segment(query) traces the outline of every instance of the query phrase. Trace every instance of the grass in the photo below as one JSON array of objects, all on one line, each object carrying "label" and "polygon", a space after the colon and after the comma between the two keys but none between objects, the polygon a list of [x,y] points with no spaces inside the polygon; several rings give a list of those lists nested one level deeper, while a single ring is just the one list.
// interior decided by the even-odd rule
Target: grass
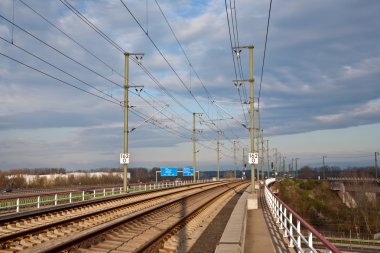
[{"label": "grass", "polygon": [[308,222],[318,230],[332,230],[339,231],[347,229],[351,226],[351,210],[344,205],[338,196],[336,192],[330,190],[328,181],[322,180],[289,180],[287,179],[280,182],[278,186],[279,190],[279,197]]}]

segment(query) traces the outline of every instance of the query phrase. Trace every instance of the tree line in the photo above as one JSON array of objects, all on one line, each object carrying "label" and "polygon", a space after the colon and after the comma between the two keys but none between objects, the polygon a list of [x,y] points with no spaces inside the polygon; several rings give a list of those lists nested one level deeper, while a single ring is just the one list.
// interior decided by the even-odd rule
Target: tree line
[{"label": "tree line", "polygon": [[354,167],[343,169],[339,167],[333,166],[332,167],[328,166],[324,166],[315,168],[308,166],[304,166],[299,170],[297,174],[297,178],[306,179],[316,179],[320,178],[322,179],[330,177],[356,177],[375,178],[377,173],[380,178],[380,170],[376,171],[376,167]]},{"label": "tree line", "polygon": [[[6,171],[0,170],[0,189],[22,189],[29,188],[54,187],[77,186],[116,185],[122,185],[123,181],[122,175],[123,169],[121,168],[103,168],[88,170],[82,170],[68,171],[63,168],[38,168],[30,169],[25,168],[21,169],[14,169]],[[132,177],[128,180],[130,184],[143,183],[153,183],[156,179],[156,170],[157,172],[157,179],[160,181],[164,180],[168,181],[172,181],[179,177],[183,180],[189,180],[193,177],[184,177],[180,174],[175,177],[169,177],[161,178],[160,172],[161,168],[157,167],[150,169],[139,167],[141,168],[129,168],[128,171]],[[52,179],[48,179],[45,175],[55,175],[53,174],[69,175],[66,177],[56,177]],[[89,175],[92,172],[104,172],[109,173],[97,177]],[[85,173],[82,175],[72,175],[71,172],[80,172]],[[24,175],[33,175],[33,178],[28,181]],[[203,178],[207,177],[207,173],[201,173],[201,177]],[[229,173],[226,172],[226,176],[230,176]]]}]

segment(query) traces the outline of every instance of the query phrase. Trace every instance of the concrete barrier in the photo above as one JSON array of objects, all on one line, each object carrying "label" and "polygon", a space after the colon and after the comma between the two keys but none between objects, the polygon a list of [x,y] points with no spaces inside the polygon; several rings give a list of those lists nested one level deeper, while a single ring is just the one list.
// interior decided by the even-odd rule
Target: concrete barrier
[{"label": "concrete barrier", "polygon": [[239,253],[244,252],[245,236],[246,227],[247,209],[247,205],[248,193],[244,192],[238,201],[233,211],[224,231],[218,245],[215,250],[215,253]]}]

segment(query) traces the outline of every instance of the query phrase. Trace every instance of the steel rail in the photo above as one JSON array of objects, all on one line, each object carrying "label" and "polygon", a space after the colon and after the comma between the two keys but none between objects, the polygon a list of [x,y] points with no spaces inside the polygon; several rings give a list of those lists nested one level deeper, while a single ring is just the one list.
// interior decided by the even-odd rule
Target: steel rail
[{"label": "steel rail", "polygon": [[197,215],[197,214],[205,209],[222,196],[229,191],[233,191],[238,187],[242,185],[241,183],[230,188],[228,187],[222,192],[216,196],[211,200],[210,201],[194,210],[174,224],[170,227],[163,231],[154,238],[154,239],[147,243],[140,246],[140,248],[135,252],[149,252],[151,247],[156,247],[157,244],[161,243],[161,241],[165,239],[165,237],[178,227],[182,225],[180,224],[186,223],[187,220],[192,219],[192,217]]},{"label": "steel rail", "polygon": [[[124,208],[141,203],[150,201],[155,199],[164,198],[172,194],[184,192],[194,189],[206,187],[208,186],[221,185],[213,183],[212,184],[202,185],[197,185],[199,186],[194,188],[187,186],[180,190],[174,192],[164,193],[157,196],[154,196],[140,200],[136,200],[132,202],[121,205],[110,207],[92,212],[91,212],[73,217],[68,218],[50,223],[35,227],[30,228],[7,235],[0,236],[0,245],[4,245],[11,241],[13,241],[30,235],[35,234],[41,231],[73,222],[106,212],[111,211],[118,209]],[[22,219],[26,218],[37,217],[38,215],[42,215],[50,213],[52,211],[44,210],[44,212],[29,217],[24,215]],[[84,207],[95,203],[89,203],[83,204],[75,208]],[[124,198],[131,197],[131,195],[125,196],[124,194]],[[20,219],[15,219],[12,221],[17,221]],[[140,195],[142,194],[136,194],[132,196]],[[68,208],[63,210],[69,210]],[[53,212],[57,212],[54,209]],[[109,201],[116,200],[113,199]],[[95,204],[99,202],[98,200]]]},{"label": "steel rail", "polygon": [[[30,208],[35,208],[40,209],[40,206],[56,206],[66,204],[70,204],[87,200],[90,198],[104,197],[108,195],[116,195],[123,194],[122,187],[117,188],[111,187],[100,188],[104,191],[96,191],[100,189],[96,187],[91,187],[91,190],[86,189],[65,191],[47,192],[41,192],[37,193],[33,192],[21,194],[21,192],[9,193],[4,197],[0,196],[0,214],[9,215],[16,213],[20,213],[21,209]],[[161,188],[171,188],[179,186],[175,183],[161,183],[159,184],[149,184],[149,191]],[[132,184],[129,189],[133,189],[133,192],[138,191],[148,191],[147,183],[143,185],[139,184]],[[188,185],[192,185],[194,184],[191,180],[191,183],[180,184],[181,186]],[[49,199],[42,200],[47,197]]]},{"label": "steel rail", "polygon": [[[156,192],[171,190],[176,188],[180,189],[183,188],[187,189],[192,186],[199,186],[203,184],[192,184],[190,185],[185,185],[178,187],[159,188],[141,192],[125,193],[120,194],[116,195],[110,195],[105,197],[99,198],[90,199],[83,201],[63,204],[55,206],[48,207],[27,211],[20,213],[5,214],[0,216],[0,223],[12,222],[17,221],[24,218],[31,218],[35,217],[39,215],[50,213],[50,212],[67,210],[89,205],[100,203],[104,203],[106,201],[111,201],[126,198],[144,195],[150,194]],[[220,183],[218,182],[210,182],[203,185],[210,185]]]},{"label": "steel rail", "polygon": [[[148,215],[153,212],[171,205],[206,193],[206,192],[215,190],[218,188],[227,186],[224,184],[220,184],[213,188],[208,189],[205,191],[199,192],[180,198],[172,200],[166,203],[161,204],[157,206],[152,207],[126,217],[121,218],[110,223],[97,229],[95,229],[89,232],[75,237],[59,244],[46,248],[39,252],[44,253],[50,252],[69,251],[72,249],[78,249],[80,246],[80,244],[88,240],[91,240],[107,232],[112,230],[117,227],[122,225],[125,223],[144,216]],[[153,242],[142,245],[137,252],[141,252],[150,247],[155,242]],[[169,228],[160,234],[161,236],[156,236],[155,240],[160,239],[163,233],[165,235],[169,232]],[[224,192],[232,189],[228,187]],[[190,215],[188,215],[180,220],[183,221],[183,220]],[[246,182],[244,182],[234,183],[237,184],[242,184]],[[181,222],[179,221],[175,224],[177,225]],[[192,214],[195,212],[191,212]]]}]

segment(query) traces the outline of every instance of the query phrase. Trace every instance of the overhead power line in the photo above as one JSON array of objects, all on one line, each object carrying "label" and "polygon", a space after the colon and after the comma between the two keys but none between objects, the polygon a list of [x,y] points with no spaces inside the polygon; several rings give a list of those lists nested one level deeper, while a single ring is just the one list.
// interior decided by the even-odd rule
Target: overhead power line
[{"label": "overhead power line", "polygon": [[54,24],[48,19],[39,12],[33,8],[29,5],[24,2],[23,0],[18,0],[37,15],[47,22],[50,25],[59,31],[63,34],[69,39],[96,59],[103,63],[106,66],[113,72],[114,72],[121,77],[124,77],[112,67],[104,61],[97,56],[87,48],[74,39],[73,37],[69,35],[56,25]]},{"label": "overhead power line", "polygon": [[52,75],[45,72],[27,64],[20,61],[16,59],[1,52],[0,51],[0,55],[1,55],[9,59],[22,65],[26,67],[42,74],[58,81],[60,81],[59,82],[72,87],[76,89],[91,95],[109,102],[115,104],[119,106],[121,106],[120,101],[119,103],[109,99],[103,97],[92,92],[86,90],[70,83]]},{"label": "overhead power line", "polygon": [[196,98],[192,92],[186,85],[182,79],[169,61],[162,52],[154,41],[143,27],[141,24],[133,14],[126,4],[121,0],[120,1],[132,17],[138,25],[144,32],[150,41],[164,60],[176,76],[182,85],[189,93],[193,98],[198,105],[205,114],[208,115],[204,108]]},{"label": "overhead power line", "polygon": [[[225,0],[225,9],[229,34],[229,38],[230,42],[231,52],[233,63],[235,76],[235,80],[239,80],[238,76],[236,64],[237,64],[239,69],[239,61],[238,59],[238,63],[235,62],[235,57],[233,52],[233,48],[239,46],[239,43],[237,39],[238,35],[235,35],[235,25],[233,24],[236,24],[236,34],[238,29],[237,24],[237,22],[233,22],[233,18],[231,6],[231,2],[230,1],[231,16],[231,23],[230,20],[228,9],[227,0]],[[244,107],[244,102],[243,102],[240,90],[240,85],[237,86],[239,98],[241,103],[242,110],[246,125],[247,124],[248,125],[246,114]],[[241,68],[240,75],[240,79],[244,79],[242,70]],[[231,27],[230,22],[231,24],[232,22],[233,31],[233,35],[231,35]],[[236,16],[236,6],[234,7],[235,11],[235,18]],[[232,37],[234,37],[234,39],[235,43],[233,43]],[[247,100],[247,98],[244,99]],[[241,61],[240,64],[241,66]],[[243,94],[244,96],[244,91]],[[248,113],[248,108],[247,111]]]},{"label": "overhead power line", "polygon": [[62,4],[63,4],[68,8],[84,22],[89,26],[102,37],[108,42],[111,44],[118,50],[122,53],[124,54],[126,51],[110,38],[104,33],[96,26],[83,15],[73,6],[66,0],[60,0]]},{"label": "overhead power line", "polygon": [[[91,28],[94,30],[111,45],[124,54],[125,50],[119,45],[115,42],[107,35],[100,29],[83,15],[82,13],[73,6],[69,4],[66,0],[60,0],[65,6],[77,16],[85,23]],[[192,112],[170,93],[155,77],[147,67],[145,67],[143,63],[138,63],[136,59],[134,57],[130,57],[131,60],[137,64],[160,89],[176,103],[187,112],[192,113]]]},{"label": "overhead power line", "polygon": [[17,45],[13,42],[9,41],[1,36],[0,35],[0,39],[19,49],[28,54],[36,58],[52,67],[69,76],[80,82],[93,89],[115,101],[121,104],[122,102],[119,100],[99,89],[92,85],[87,82],[86,82],[71,74],[64,70],[45,60],[31,52],[27,50],[22,47]]},{"label": "overhead power line", "polygon": [[[65,0],[60,0],[63,4],[84,22],[99,34],[103,38],[109,43],[113,46],[119,51],[124,53],[126,51],[115,42],[88,19],[78,10],[70,4]],[[176,103],[186,111],[192,114],[192,112],[177,99],[161,84],[159,82],[147,68],[147,67],[142,64],[137,62],[132,56],[131,60],[138,64],[143,71],[150,77],[157,86]],[[173,67],[166,58],[164,58],[172,69],[179,79],[181,83],[201,108],[204,113],[210,118],[206,111],[193,94],[185,84]],[[139,24],[140,28],[144,31],[155,46],[158,49],[157,45],[153,41],[135,17],[132,15],[135,19],[135,21]],[[125,7],[126,7],[125,2],[121,1]],[[218,130],[214,123],[213,127]],[[163,57],[163,53],[159,51]],[[228,139],[225,135],[223,136]],[[231,140],[228,141],[232,142]]]},{"label": "overhead power line", "polygon": [[158,7],[166,23],[170,29],[182,52],[187,60],[187,61],[189,64],[189,65],[197,77],[201,84],[207,94],[208,98],[211,99],[212,97],[210,93],[206,87],[203,82],[200,78],[198,74],[190,60],[188,56],[177,37],[165,14],[162,9],[157,0],[155,0],[156,4]]},{"label": "overhead power line", "polygon": [[272,0],[270,0],[270,4],[268,14],[269,12],[268,16],[266,32],[265,43],[264,48],[263,59],[262,63],[261,74],[259,88],[258,105],[259,107],[260,103],[261,89],[262,85],[262,81],[264,72],[264,68],[266,55],[267,42],[268,38],[269,28],[271,14]]},{"label": "overhead power line", "polygon": [[[136,17],[131,11],[128,7],[123,1],[124,0],[120,0],[120,1],[128,12],[132,17],[141,29],[145,34],[161,56],[176,76],[184,88],[187,90],[194,100],[198,105],[206,116],[211,120],[211,118],[204,108],[198,100],[193,93],[186,85],[173,66],[165,56],[159,48],[155,42],[144,28]],[[219,131],[218,127],[214,124],[215,128],[215,130]],[[231,142],[233,142],[227,138],[227,136],[223,135],[223,136]]]},{"label": "overhead power line", "polygon": [[96,71],[88,67],[82,63],[69,56],[43,40],[39,38],[27,30],[23,28],[6,18],[2,15],[0,13],[0,17],[20,30],[32,37],[46,46],[52,49],[61,55],[74,62],[84,68],[100,77],[105,80],[116,85],[117,86],[122,87],[124,87],[119,84],[113,81],[101,74],[100,74]]}]

